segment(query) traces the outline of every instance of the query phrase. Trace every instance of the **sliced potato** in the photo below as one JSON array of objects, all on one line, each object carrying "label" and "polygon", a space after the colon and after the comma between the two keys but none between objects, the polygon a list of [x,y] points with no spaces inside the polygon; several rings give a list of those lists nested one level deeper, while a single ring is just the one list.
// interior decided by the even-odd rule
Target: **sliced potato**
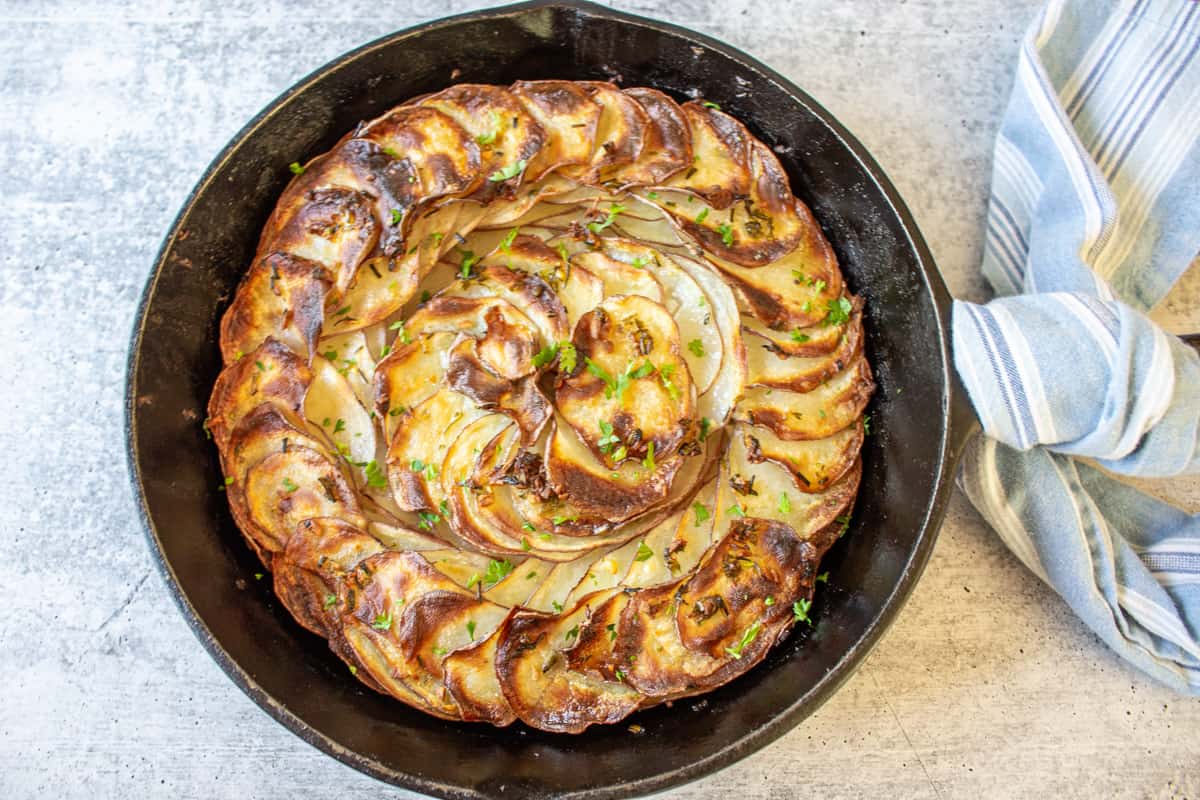
[{"label": "sliced potato", "polygon": [[545,144],[529,162],[527,173],[528,180],[537,180],[553,170],[563,167],[586,164],[591,158],[601,111],[600,105],[591,99],[586,91],[575,82],[545,79],[544,81],[518,81],[509,89],[529,114],[539,122],[546,133]]},{"label": "sliced potato", "polygon": [[347,598],[342,589],[346,576],[363,559],[382,551],[383,547],[377,540],[351,524],[335,518],[318,518],[301,521],[284,549],[271,563],[275,591],[285,606],[304,627],[327,638],[339,629],[339,615],[345,608]]},{"label": "sliced potato", "polygon": [[751,182],[750,145],[752,138],[740,122],[718,110],[695,102],[689,102],[680,106],[689,129],[694,163],[685,171],[678,173],[665,183],[666,187],[687,191],[703,199],[715,209],[727,209],[735,199],[749,195]]},{"label": "sliced potato", "polygon": [[206,426],[218,447],[224,452],[233,428],[253,409],[265,403],[271,403],[288,412],[293,419],[299,418],[312,373],[305,361],[286,345],[269,337],[253,351],[227,366],[218,377],[209,402]]},{"label": "sliced potato", "polygon": [[[267,252],[284,252],[322,265],[334,279],[334,286],[338,292],[345,292],[356,276],[359,266],[377,244],[381,227],[374,215],[374,201],[368,194],[341,186],[328,186],[320,188],[310,188],[304,192],[288,191],[281,199],[267,228],[271,235],[263,239],[262,246]],[[306,183],[309,187],[314,183],[313,174]]]},{"label": "sliced potato", "polygon": [[475,193],[488,200],[507,188],[510,192],[521,181],[530,161],[542,148],[546,140],[545,130],[515,96],[500,87],[477,84],[458,84],[420,100],[419,105],[438,109],[454,119],[473,139],[480,152],[480,174],[485,178]]},{"label": "sliced potato", "polygon": [[815,357],[791,356],[778,351],[772,341],[755,336],[747,337],[747,380],[749,385],[783,389],[795,392],[808,392],[834,376],[853,360],[862,345],[862,327],[860,314],[855,313],[842,327],[843,334],[837,346],[829,353]]},{"label": "sliced potato", "polygon": [[456,333],[436,331],[413,339],[404,328],[398,338],[396,349],[381,361],[375,371],[374,384],[375,410],[383,425],[385,440],[391,442],[402,415],[406,414],[437,391],[445,376],[451,344],[457,339]]},{"label": "sliced potato", "polygon": [[226,364],[236,361],[243,355],[254,350],[267,338],[275,338],[305,358],[311,354],[325,319],[325,304],[332,288],[332,280],[324,267],[316,262],[283,253],[271,253],[254,262],[239,287],[221,322],[221,351]]},{"label": "sliced potato", "polygon": [[498,297],[511,303],[528,317],[538,329],[542,337],[540,344],[562,341],[567,338],[566,311],[548,283],[540,277],[517,269],[512,269],[500,263],[501,256],[490,256],[468,281],[462,281],[447,290],[446,295],[469,297]]},{"label": "sliced potato", "polygon": [[447,450],[459,432],[468,424],[489,412],[476,407],[468,397],[448,388],[440,388],[437,392],[417,405],[407,413],[400,416],[387,453],[388,480],[396,503],[402,510],[431,512],[438,507],[441,497],[440,485],[436,479]]},{"label": "sliced potato", "polygon": [[622,92],[614,84],[601,82],[580,82],[579,84],[601,108],[594,140],[595,144],[590,161],[585,165],[564,168],[560,171],[566,176],[585,183],[598,184],[613,178],[620,168],[635,162],[642,152],[647,132],[651,122],[649,117],[638,102]]},{"label": "sliced potato", "polygon": [[293,445],[287,451],[274,453],[248,469],[244,479],[244,495],[250,523],[262,536],[258,543],[272,553],[284,548],[300,522],[320,517],[334,517],[362,526],[358,500],[350,485],[335,462],[325,454],[315,449]]},{"label": "sliced potato", "polygon": [[821,493],[805,493],[795,475],[789,470],[771,461],[752,461],[743,431],[734,431],[727,454],[728,468],[725,478],[731,491],[723,495],[731,500],[729,509],[725,509],[730,529],[736,526],[738,519],[742,517],[777,520],[786,524],[799,539],[807,540],[830,524],[852,502],[857,490],[861,471],[856,461],[843,477]]},{"label": "sliced potato", "polygon": [[747,390],[735,413],[735,419],[768,428],[780,438],[791,441],[825,438],[853,424],[860,417],[874,390],[870,367],[861,353],[853,362],[823,385],[807,393],[800,393],[757,387]]},{"label": "sliced potato", "polygon": [[773,462],[791,471],[798,480],[798,489],[811,493],[823,492],[850,470],[856,462],[864,437],[863,421],[859,420],[846,428],[824,439],[788,441],[780,438],[767,428],[752,426],[739,426],[739,435],[744,437],[749,460],[754,464],[765,460]]},{"label": "sliced potato", "polygon": [[624,90],[625,94],[636,100],[646,114],[650,123],[645,129],[642,151],[636,161],[618,170],[613,179],[615,183],[624,186],[658,184],[693,164],[693,160],[690,134],[684,112],[671,98],[659,91],[647,88],[633,88]]},{"label": "sliced potato", "polygon": [[575,373],[560,378],[556,386],[556,403],[562,415],[593,453],[609,467],[615,467],[627,459],[653,461],[668,459],[688,436],[695,422],[695,391],[687,364],[682,357],[678,326],[663,306],[640,295],[613,296],[582,317],[572,337],[578,358]]},{"label": "sliced potato", "polygon": [[808,327],[821,322],[848,300],[842,296],[843,284],[841,274],[831,247],[804,207],[797,204],[807,218],[806,235],[794,249],[782,258],[760,267],[746,267],[731,262],[711,253],[706,254],[706,260],[715,265],[726,278],[742,307],[770,327],[778,329]]},{"label": "sliced potato", "polygon": [[[538,388],[530,362],[534,354],[530,345],[511,341],[501,343],[498,347],[488,350],[488,339],[479,340],[462,338],[451,349],[447,366],[446,385],[471,399],[478,408],[499,411],[511,417],[521,428],[524,443],[534,442],[551,415],[551,405]],[[493,361],[499,358],[507,359],[502,370],[490,371],[482,358],[491,352]],[[525,377],[506,379],[495,373],[519,373],[526,369]],[[494,351],[504,349],[498,356]]]},{"label": "sliced potato", "polygon": [[610,257],[603,252],[593,251],[578,254],[571,258],[572,267],[579,266],[600,277],[604,286],[604,296],[609,297],[620,295],[639,295],[660,304],[664,302],[664,292],[662,286],[645,266],[635,266]]},{"label": "sliced potato", "polygon": [[313,360],[313,378],[305,399],[304,413],[312,427],[330,438],[336,450],[355,466],[356,482],[361,486],[368,486],[373,478],[382,482],[382,473],[376,461],[376,430],[372,416],[360,403],[349,383],[334,363],[322,357]]},{"label": "sliced potato", "polygon": [[496,651],[496,671],[501,689],[516,715],[525,723],[544,730],[578,733],[593,724],[614,722],[628,715],[642,703],[642,695],[618,682],[598,679],[568,668],[563,652],[576,644],[580,625],[586,625],[591,610],[610,598],[612,591],[588,597],[570,612],[561,616],[550,616],[528,611],[518,612],[506,620]]},{"label": "sliced potato", "polygon": [[488,722],[501,727],[511,724],[516,718],[501,689],[495,670],[495,661],[497,645],[506,623],[502,622],[495,631],[467,646],[458,649],[448,655],[442,663],[444,683],[457,705],[464,720]]}]

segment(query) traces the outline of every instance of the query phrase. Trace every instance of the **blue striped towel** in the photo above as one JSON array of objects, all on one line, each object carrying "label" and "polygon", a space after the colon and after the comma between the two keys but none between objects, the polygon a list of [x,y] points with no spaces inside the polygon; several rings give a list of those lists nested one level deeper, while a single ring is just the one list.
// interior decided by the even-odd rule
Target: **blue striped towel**
[{"label": "blue striped towel", "polygon": [[1143,315],[1163,298],[1200,251],[1200,3],[1189,0],[1051,0],[1024,38],[1012,96],[996,143],[983,272],[999,297],[986,305],[955,302],[953,316],[955,362],[986,433],[968,446],[960,481],[968,496],[1013,552],[1118,653],[1151,675],[1180,690],[1200,695],[1200,519],[1124,484],[1115,475],[1164,477],[1200,473],[1200,356]]}]

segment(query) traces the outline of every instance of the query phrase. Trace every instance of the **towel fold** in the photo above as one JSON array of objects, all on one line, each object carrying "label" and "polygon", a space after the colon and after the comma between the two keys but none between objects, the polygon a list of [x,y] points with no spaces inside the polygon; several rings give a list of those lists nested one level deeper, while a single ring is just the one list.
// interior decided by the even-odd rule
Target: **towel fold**
[{"label": "towel fold", "polygon": [[1143,313],[1163,298],[1200,251],[1200,4],[1192,0],[1050,1],[1023,40],[1013,92],[997,139],[982,272],[1000,297],[984,305],[955,301],[953,315],[954,360],[986,433],[968,446],[959,481],[970,499],[1015,554],[1064,598],[1071,608],[1117,652],[1148,673],[1183,691],[1200,694],[1200,519],[1122,483],[1110,473],[1160,478],[1200,472],[1200,354],[1150,321]]}]

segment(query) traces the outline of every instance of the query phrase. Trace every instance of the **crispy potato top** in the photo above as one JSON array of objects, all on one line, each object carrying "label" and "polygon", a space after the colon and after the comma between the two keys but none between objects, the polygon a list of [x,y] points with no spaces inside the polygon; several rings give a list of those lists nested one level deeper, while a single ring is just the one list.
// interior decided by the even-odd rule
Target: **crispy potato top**
[{"label": "crispy potato top", "polygon": [[862,471],[859,452],[869,428],[863,413],[875,386],[864,349],[864,303],[847,293],[833,250],[769,148],[713,103],[676,101],[660,91],[605,83],[546,80],[499,86],[464,84],[409,101],[358,127],[330,151],[300,165],[263,230],[256,254],[221,323],[224,368],[212,392],[207,425],[220,452],[230,508],[249,544],[272,572],[277,595],[301,625],[327,638],[333,650],[368,686],[437,717],[573,732],[622,719],[640,708],[713,689],[752,668],[795,625],[813,625],[810,610],[822,555],[846,529]]}]

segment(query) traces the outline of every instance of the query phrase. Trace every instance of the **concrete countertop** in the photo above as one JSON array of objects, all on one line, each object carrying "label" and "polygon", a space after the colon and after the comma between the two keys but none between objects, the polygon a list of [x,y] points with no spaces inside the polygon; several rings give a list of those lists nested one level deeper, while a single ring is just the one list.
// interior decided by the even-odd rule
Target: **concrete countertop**
[{"label": "concrete countertop", "polygon": [[[125,472],[122,406],[126,346],[138,297],[165,229],[209,161],[246,120],[299,78],[347,49],[419,21],[484,5],[464,0],[344,0],[340,3],[197,0],[0,0],[0,342],[0,484],[11,508],[0,528],[0,797],[276,798],[404,796],[318,753],[270,719],[226,678],[188,630],[151,561]],[[1200,701],[1172,694],[1122,663],[1003,547],[961,495],[956,493],[931,562],[911,601],[863,667],[817,714],[773,745],[716,775],[668,794],[674,798],[906,797],[1194,797],[1200,793]],[[866,143],[905,196],[954,294],[980,300],[987,294],[977,273],[994,134],[1009,90],[1018,40],[1038,8],[1028,0],[793,2],[774,0],[626,0],[617,6],[692,27],[747,50],[808,90]],[[1173,330],[1200,329],[1200,283],[1194,271],[1155,315]],[[1200,505],[1200,480],[1150,486],[1195,511]]]}]

